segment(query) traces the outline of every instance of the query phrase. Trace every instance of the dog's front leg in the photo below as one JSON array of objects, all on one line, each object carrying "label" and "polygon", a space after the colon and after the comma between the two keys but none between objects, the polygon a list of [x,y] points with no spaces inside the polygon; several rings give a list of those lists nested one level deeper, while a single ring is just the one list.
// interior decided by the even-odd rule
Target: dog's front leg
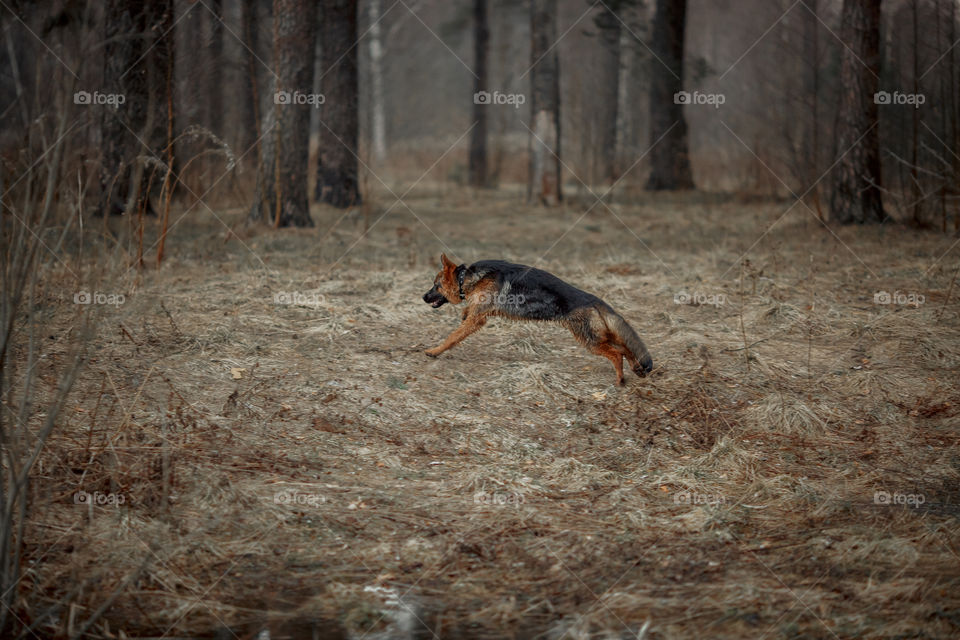
[{"label": "dog's front leg", "polygon": [[432,357],[436,357],[445,351],[456,345],[468,336],[483,327],[486,321],[485,316],[478,314],[466,314],[460,326],[452,332],[440,346],[425,351],[426,355]]}]

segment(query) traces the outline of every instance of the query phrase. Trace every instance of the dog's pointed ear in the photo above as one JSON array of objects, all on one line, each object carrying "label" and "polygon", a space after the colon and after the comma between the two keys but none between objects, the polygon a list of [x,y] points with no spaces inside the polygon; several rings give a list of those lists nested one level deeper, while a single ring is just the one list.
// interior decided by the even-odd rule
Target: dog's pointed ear
[{"label": "dog's pointed ear", "polygon": [[444,268],[454,268],[457,266],[453,262],[448,259],[445,254],[441,253],[441,263]]}]

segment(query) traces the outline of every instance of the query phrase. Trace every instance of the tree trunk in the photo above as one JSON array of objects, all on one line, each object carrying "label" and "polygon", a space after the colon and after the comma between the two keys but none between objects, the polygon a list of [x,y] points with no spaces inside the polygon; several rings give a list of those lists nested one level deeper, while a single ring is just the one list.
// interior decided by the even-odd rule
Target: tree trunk
[{"label": "tree trunk", "polygon": [[477,94],[488,91],[489,27],[487,17],[487,0],[474,0],[474,46],[475,60],[474,105],[473,109],[475,125],[471,133],[468,171],[470,185],[474,187],[488,187],[488,165],[487,154],[488,120],[487,115],[490,105],[483,103],[476,99]]},{"label": "tree trunk", "polygon": [[358,109],[357,34],[357,0],[323,0],[323,9],[321,42],[323,63],[326,67],[322,81],[322,88],[325,99],[322,111],[320,134],[320,150],[318,162],[315,198],[339,208],[345,208],[359,204],[357,143],[358,139]]},{"label": "tree trunk", "polygon": [[[954,58],[955,47],[951,46],[949,50],[949,74],[950,82],[949,91],[951,107],[949,111],[953,144],[953,148],[960,148],[960,110],[960,94],[957,90],[957,76]],[[951,43],[955,42],[956,28],[956,3],[949,2],[949,13],[947,42]],[[960,159],[953,155],[954,173],[960,173]],[[960,224],[960,216],[956,219]]]},{"label": "tree trunk", "polygon": [[242,33],[245,46],[242,51],[244,62],[240,94],[242,98],[240,102],[241,113],[240,118],[241,129],[239,138],[240,154],[247,154],[253,146],[257,145],[257,152],[252,154],[255,161],[260,158],[260,99],[258,75],[261,65],[257,58],[260,54],[259,49],[258,10],[259,0],[243,0],[241,11]]},{"label": "tree trunk", "polygon": [[820,136],[818,111],[820,88],[820,66],[818,4],[818,0],[803,0],[805,9],[803,17],[803,43],[807,65],[805,77],[805,92],[809,101],[809,123],[806,129],[807,134],[803,143],[803,155],[806,172],[804,190],[813,189],[811,193],[819,219],[823,219],[817,182],[820,176],[819,162]]},{"label": "tree trunk", "polygon": [[620,57],[620,72],[618,80],[618,100],[616,129],[617,133],[617,148],[615,154],[615,165],[618,170],[618,179],[623,168],[622,162],[627,156],[632,156],[635,145],[635,136],[636,124],[632,101],[636,89],[634,81],[634,67],[636,59],[636,54],[633,47],[634,37],[630,30],[626,28],[621,28]]},{"label": "tree trunk", "polygon": [[274,66],[278,74],[276,91],[274,97],[276,116],[276,172],[277,212],[274,221],[275,226],[314,226],[309,211],[307,184],[310,112],[312,104],[298,100],[296,96],[311,95],[313,90],[314,53],[316,33],[316,4],[311,0],[274,0]]},{"label": "tree trunk", "polygon": [[[151,177],[153,186],[160,185],[160,236],[157,243],[157,264],[162,263],[169,221],[170,204],[177,181],[176,151],[174,141],[176,136],[175,55],[175,0],[151,0],[153,31],[158,37],[151,54],[155,77],[162,88],[154,103],[154,138],[150,143],[167,166]],[[143,225],[141,217],[140,231],[142,240],[138,243],[138,262],[142,263],[142,241]]]},{"label": "tree trunk", "polygon": [[678,103],[674,96],[683,89],[683,65],[686,0],[657,0],[653,29],[652,48],[655,55],[651,59],[650,124],[651,163],[651,172],[646,185],[646,190],[677,190],[694,188],[689,158],[687,125],[683,113],[683,105]]},{"label": "tree trunk", "polygon": [[880,222],[885,218],[882,208],[879,139],[876,125],[879,109],[873,97],[878,88],[880,0],[844,0],[841,25],[841,40],[848,46],[841,49],[841,94],[836,131],[839,153],[844,154],[837,165],[831,196],[831,212],[834,219],[842,224]]},{"label": "tree trunk", "polygon": [[530,140],[530,168],[528,188],[528,200],[548,206],[555,206],[562,198],[560,179],[560,142],[559,65],[556,47],[557,38],[556,19],[557,0],[531,0],[531,114],[533,135]]},{"label": "tree trunk", "polygon": [[147,43],[149,64],[151,65],[150,78],[154,93],[151,97],[151,108],[153,112],[153,128],[149,142],[152,149],[167,163],[169,154],[173,156],[172,141],[176,134],[176,116],[173,106],[175,102],[175,0],[149,0],[148,31],[155,39]]},{"label": "tree trunk", "polygon": [[608,3],[600,6],[600,12],[595,21],[598,31],[602,59],[596,70],[601,94],[598,106],[597,120],[600,125],[599,153],[600,157],[599,178],[602,183],[612,183],[618,178],[616,160],[618,133],[618,111],[620,94],[621,38],[621,20],[615,12],[618,8],[618,3]]},{"label": "tree trunk", "polygon": [[384,88],[383,53],[383,31],[380,23],[381,9],[381,0],[369,0],[369,50],[371,70],[371,132],[373,156],[377,166],[381,167],[385,164],[387,155],[386,130],[386,118]]},{"label": "tree trunk", "polygon": [[269,83],[270,87],[270,101],[265,105],[261,127],[262,135],[259,147],[259,163],[254,198],[249,214],[249,220],[254,221],[272,223],[276,218],[276,176],[277,122],[276,105],[273,98],[276,93],[276,82],[271,79]]},{"label": "tree trunk", "polygon": [[209,22],[209,44],[207,48],[208,68],[206,101],[208,109],[206,121],[206,126],[216,135],[222,137],[224,130],[223,97],[223,70],[225,63],[223,56],[223,13],[222,0],[210,0],[209,11],[205,12]]},{"label": "tree trunk", "polygon": [[99,106],[101,113],[101,132],[100,199],[98,213],[105,215],[132,212],[142,196],[134,167],[141,152],[146,152],[136,137],[149,137],[150,132],[145,130],[148,110],[147,63],[143,59],[145,48],[146,7],[136,0],[107,0],[105,8],[104,31],[105,45],[103,79],[103,93],[123,96],[124,103],[118,108],[110,105]]},{"label": "tree trunk", "polygon": [[[923,224],[921,213],[923,199],[919,181],[918,166],[919,109],[911,109],[912,122],[911,155],[911,165],[910,169],[911,185],[912,215],[914,224],[919,225]],[[920,76],[919,59],[918,0],[913,0],[911,4],[912,30],[913,94],[917,95],[919,91],[919,80]]]}]

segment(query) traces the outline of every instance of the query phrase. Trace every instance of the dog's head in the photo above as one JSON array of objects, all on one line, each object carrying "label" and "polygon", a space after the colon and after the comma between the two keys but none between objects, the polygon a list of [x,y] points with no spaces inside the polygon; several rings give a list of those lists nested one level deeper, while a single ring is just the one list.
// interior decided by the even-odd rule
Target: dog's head
[{"label": "dog's head", "polygon": [[457,277],[457,271],[458,267],[443,254],[441,254],[441,262],[442,268],[435,278],[433,287],[424,294],[423,300],[434,308],[438,308],[448,302],[455,304],[461,303],[460,292],[460,288]]}]

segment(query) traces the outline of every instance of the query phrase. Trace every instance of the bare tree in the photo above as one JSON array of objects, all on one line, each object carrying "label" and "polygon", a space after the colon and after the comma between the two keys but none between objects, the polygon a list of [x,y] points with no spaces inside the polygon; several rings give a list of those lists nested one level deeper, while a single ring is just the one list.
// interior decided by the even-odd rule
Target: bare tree
[{"label": "bare tree", "polygon": [[[957,90],[957,73],[954,58],[956,48],[950,45],[949,52],[948,65],[950,102],[949,117],[951,124],[952,139],[954,143],[954,148],[960,147],[960,94]],[[948,26],[947,43],[955,43],[956,27],[956,3],[948,2],[949,12],[947,22]],[[960,158],[954,157],[954,174],[960,174]]]},{"label": "bare tree", "polygon": [[254,154],[254,158],[259,158],[260,120],[259,106],[260,90],[259,74],[261,65],[257,59],[259,55],[259,31],[257,27],[259,0],[243,0],[241,7],[241,24],[243,44],[242,54],[243,58],[243,67],[240,105],[241,111],[239,144],[241,152],[246,153],[255,143],[259,152]]},{"label": "bare tree", "polygon": [[[62,424],[61,416],[71,389],[84,362],[86,344],[90,338],[90,322],[86,317],[79,324],[70,352],[57,361],[56,374],[44,373],[38,365],[48,356],[37,345],[39,333],[51,330],[44,315],[39,312],[42,282],[36,275],[46,267],[40,234],[51,232],[50,206],[35,199],[26,206],[18,225],[0,228],[0,397],[4,398],[4,411],[0,413],[0,506],[0,637],[40,637],[22,630],[27,626],[17,612],[23,606],[35,606],[41,611],[45,608],[26,590],[21,588],[25,569],[31,567],[25,560],[31,539],[31,516],[42,509],[36,507],[35,467],[42,451],[49,446],[50,435]],[[57,141],[50,149],[56,161],[47,163],[51,168],[50,176],[56,176],[60,168],[61,142]],[[47,195],[52,203],[55,182],[48,180]],[[37,414],[44,417],[38,426],[30,417]],[[19,361],[20,350],[25,352],[23,359]],[[43,392],[49,384],[50,393]]]},{"label": "bare tree", "polygon": [[100,203],[98,212],[103,215],[131,212],[141,198],[139,177],[134,169],[136,158],[141,150],[139,140],[150,133],[144,130],[147,119],[148,103],[147,65],[144,61],[147,7],[135,0],[108,0],[105,5],[104,32],[105,45],[103,75],[104,92],[123,97],[123,110],[106,104],[101,111]]},{"label": "bare tree", "polygon": [[223,95],[224,91],[223,78],[224,61],[223,52],[223,0],[210,0],[209,11],[204,12],[209,22],[209,43],[207,47],[208,53],[205,57],[209,59],[209,72],[206,77],[207,83],[207,89],[205,98],[207,107],[206,126],[218,136],[223,136],[224,130]]},{"label": "bare tree", "polygon": [[600,130],[599,150],[600,158],[600,181],[612,182],[618,178],[616,164],[619,132],[618,125],[623,123],[619,110],[620,98],[622,22],[621,13],[627,7],[633,4],[633,0],[610,0],[599,6],[599,11],[594,20],[598,33],[602,58],[596,70],[599,80],[601,98],[598,103]]},{"label": "bare tree", "polygon": [[[265,83],[263,96],[255,95],[256,107],[260,112],[257,121],[258,142],[257,147],[257,174],[254,197],[249,214],[250,221],[273,222],[276,218],[276,99],[277,82],[275,74],[271,74]],[[266,9],[272,13],[273,2],[266,2]],[[258,0],[245,0],[250,3]]]},{"label": "bare tree", "polygon": [[278,226],[314,226],[309,211],[309,202],[307,189],[309,126],[311,103],[298,100],[299,95],[312,94],[316,29],[316,4],[311,0],[274,0],[274,63],[278,76],[274,101],[276,105],[276,177],[277,202],[274,224]]},{"label": "bare tree", "polygon": [[805,136],[801,145],[805,168],[804,188],[812,190],[811,194],[819,218],[823,218],[819,194],[819,188],[816,182],[820,177],[819,160],[820,138],[819,105],[820,95],[821,73],[818,8],[818,0],[802,0],[805,10],[802,14],[803,28],[803,46],[806,60],[805,89],[809,118]]},{"label": "bare tree", "polygon": [[[273,222],[276,218],[276,185],[277,135],[276,131],[277,121],[277,106],[272,97],[265,109],[262,117],[258,168],[254,197],[249,214],[250,221]],[[272,95],[276,95],[276,80],[271,80],[270,85]]]},{"label": "bare tree", "polygon": [[373,156],[377,165],[382,166],[386,161],[387,150],[386,137],[386,115],[384,87],[383,54],[384,56],[383,33],[381,23],[381,0],[369,0],[368,7],[368,16],[370,23],[368,34],[371,80],[371,132]]},{"label": "bare tree", "polygon": [[844,224],[878,222],[884,219],[881,194],[881,180],[878,131],[877,126],[878,108],[874,96],[878,89],[880,0],[844,0],[841,24],[841,39],[846,45],[841,51],[841,91],[836,130],[839,153],[843,154],[837,164],[832,188],[830,209],[834,219]]},{"label": "bare tree", "polygon": [[554,206],[562,199],[560,153],[560,128],[559,63],[556,49],[557,33],[556,24],[557,0],[531,0],[531,68],[530,72],[532,135],[529,141],[530,151],[530,167],[528,187],[528,200],[538,202],[547,206]]},{"label": "bare tree", "polygon": [[488,171],[487,148],[488,126],[487,116],[488,106],[477,99],[477,95],[488,90],[489,29],[487,15],[487,0],[474,0],[473,15],[474,47],[475,59],[474,106],[473,110],[475,124],[471,134],[468,162],[469,182],[473,187],[484,187],[488,185]]},{"label": "bare tree", "polygon": [[[51,316],[43,310],[46,281],[43,274],[48,272],[56,255],[44,240],[63,224],[56,211],[62,204],[57,195],[66,173],[68,106],[62,97],[74,87],[61,85],[56,110],[42,116],[54,126],[31,165],[37,180],[17,198],[18,214],[0,216],[0,396],[3,400],[0,415],[0,589],[0,637],[39,637],[35,622],[46,616],[55,617],[62,601],[52,606],[36,597],[37,591],[27,586],[29,581],[22,579],[37,566],[29,559],[29,547],[35,540],[34,514],[43,510],[37,497],[42,490],[35,485],[41,452],[49,451],[51,434],[63,424],[62,416],[73,384],[83,365],[93,322],[89,314],[75,320],[70,345],[51,368],[44,364],[53,362],[41,339],[52,331]],[[132,7],[107,6],[117,18]],[[2,199],[8,202],[12,195],[4,190]],[[114,67],[113,82],[121,73]]]},{"label": "bare tree", "polygon": [[650,124],[650,143],[654,145],[651,151],[651,172],[646,185],[647,190],[677,190],[694,188],[689,157],[687,124],[683,112],[683,105],[676,97],[683,87],[683,71],[686,0],[657,0],[654,20],[652,47],[654,54],[651,61]]},{"label": "bare tree", "polygon": [[358,136],[358,110],[357,23],[358,8],[356,0],[324,0],[321,33],[322,60],[325,68],[322,78],[322,90],[325,99],[322,110],[320,132],[320,149],[318,161],[315,199],[340,208],[346,208],[360,203],[357,148]]},{"label": "bare tree", "polygon": [[[160,85],[159,99],[155,98],[152,107],[155,113],[154,138],[153,144],[159,157],[166,163],[166,168],[162,175],[157,177],[162,183],[161,194],[162,198],[161,231],[157,246],[157,264],[162,260],[169,222],[170,205],[176,182],[176,158],[175,141],[176,137],[175,54],[175,0],[151,0],[152,12],[151,21],[153,31],[159,35],[151,53],[154,79],[151,83]],[[140,241],[138,245],[138,264],[143,264],[143,219],[141,215],[140,224]],[[154,178],[152,174],[149,183],[153,183]]]},{"label": "bare tree", "polygon": [[[919,159],[918,153],[919,131],[919,110],[912,108],[911,127],[912,134],[911,145],[911,197],[913,201],[912,212],[913,222],[918,225],[923,223],[921,214],[923,197],[918,177]],[[912,91],[914,95],[919,94],[921,73],[919,65],[919,21],[918,0],[913,0],[911,4],[912,44],[912,80],[913,84]],[[939,32],[939,25],[936,26]]]}]

